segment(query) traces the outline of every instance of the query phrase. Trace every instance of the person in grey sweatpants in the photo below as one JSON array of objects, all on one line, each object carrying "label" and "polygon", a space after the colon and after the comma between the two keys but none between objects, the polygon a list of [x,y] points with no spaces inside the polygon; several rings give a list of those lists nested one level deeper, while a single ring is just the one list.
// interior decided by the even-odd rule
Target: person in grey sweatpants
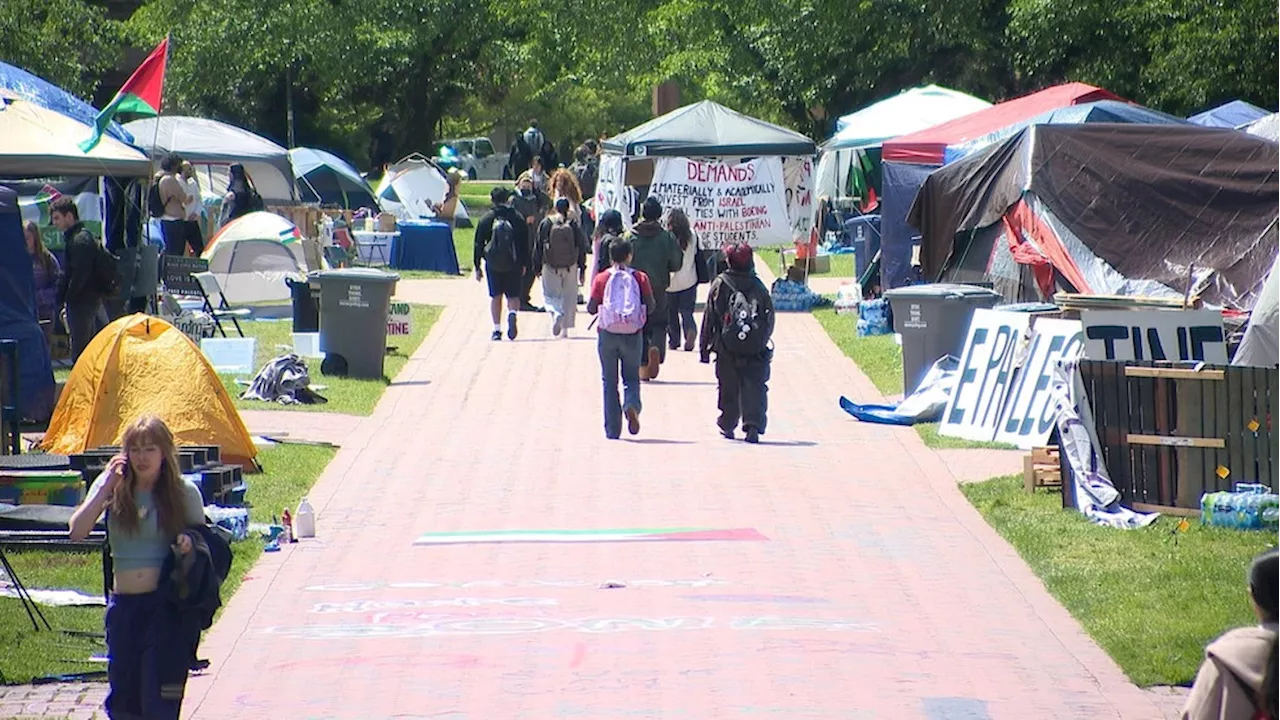
[{"label": "person in grey sweatpants", "polygon": [[102,301],[107,292],[107,288],[102,288],[96,272],[97,241],[79,219],[77,208],[72,197],[62,196],[53,201],[50,207],[52,224],[64,233],[66,269],[58,289],[58,306],[66,307],[72,362],[76,361],[93,338],[110,321]]}]

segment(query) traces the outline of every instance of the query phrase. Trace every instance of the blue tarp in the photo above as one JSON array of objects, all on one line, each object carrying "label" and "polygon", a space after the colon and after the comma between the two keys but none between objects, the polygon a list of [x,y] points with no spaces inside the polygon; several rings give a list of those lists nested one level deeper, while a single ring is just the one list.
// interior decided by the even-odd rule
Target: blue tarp
[{"label": "blue tarp", "polygon": [[[99,110],[88,103],[57,86],[27,71],[0,61],[0,88],[7,89],[20,97],[43,107],[91,126],[95,123]],[[112,122],[107,129],[106,134],[128,144],[133,144],[134,137],[118,123]]]},{"label": "blue tarp", "polygon": [[1267,116],[1268,111],[1241,100],[1234,100],[1220,106],[1189,117],[1188,121],[1194,124],[1210,127],[1238,128]]},{"label": "blue tarp", "polygon": [[48,346],[36,318],[34,281],[31,262],[25,248],[17,193],[8,187],[0,186],[0,339],[15,340],[19,343],[19,372],[18,405],[25,418],[47,419],[51,410],[54,391],[54,380]]}]

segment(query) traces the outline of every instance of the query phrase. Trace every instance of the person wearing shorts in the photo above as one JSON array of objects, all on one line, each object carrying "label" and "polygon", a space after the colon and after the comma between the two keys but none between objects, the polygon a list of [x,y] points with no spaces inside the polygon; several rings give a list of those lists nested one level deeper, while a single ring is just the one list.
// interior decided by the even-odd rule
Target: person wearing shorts
[{"label": "person wearing shorts", "polygon": [[[517,336],[517,312],[520,308],[524,274],[530,267],[528,228],[524,218],[510,203],[512,195],[510,189],[496,186],[491,192],[492,209],[479,220],[476,229],[473,258],[476,281],[487,279],[491,316],[493,324],[491,340],[500,341],[502,336],[501,319],[503,297],[507,299],[507,338],[513,341]],[[487,259],[486,251],[492,238],[494,222],[501,217],[511,224],[516,258],[513,268],[492,269]]]}]

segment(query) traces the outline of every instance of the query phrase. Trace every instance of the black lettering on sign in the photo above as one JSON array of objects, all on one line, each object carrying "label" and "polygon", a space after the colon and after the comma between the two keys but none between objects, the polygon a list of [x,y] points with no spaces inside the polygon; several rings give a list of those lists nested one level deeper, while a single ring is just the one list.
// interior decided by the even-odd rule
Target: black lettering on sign
[{"label": "black lettering on sign", "polygon": [[[997,328],[992,355],[987,365],[987,370],[984,374],[983,384],[979,391],[980,402],[984,405],[977,425],[986,426],[998,419],[1008,382],[1009,371],[1020,335],[1013,327],[1003,325]],[[989,389],[986,385],[988,380],[994,380]],[[992,418],[991,413],[994,408],[997,417]],[[993,375],[991,371],[1000,368]]]},{"label": "black lettering on sign", "polygon": [[1205,344],[1209,343],[1224,344],[1225,340],[1222,326],[1195,326],[1190,328],[1189,332],[1191,348],[1191,359],[1200,362],[1206,359]]},{"label": "black lettering on sign", "polygon": [[[1113,360],[1117,357],[1115,343],[1129,338],[1129,331],[1127,327],[1111,325],[1100,325],[1087,328],[1087,337],[1092,340],[1101,340],[1105,346],[1105,360]],[[1140,359],[1140,350],[1136,350],[1135,354]]]},{"label": "black lettering on sign", "polygon": [[977,367],[972,365],[974,353],[977,348],[986,343],[988,332],[987,328],[976,328],[973,333],[973,341],[970,345],[961,366],[961,372],[959,380],[953,394],[952,410],[948,417],[948,423],[959,424],[963,423],[966,412],[960,405],[960,399],[966,386],[971,384],[975,381],[977,374]]}]

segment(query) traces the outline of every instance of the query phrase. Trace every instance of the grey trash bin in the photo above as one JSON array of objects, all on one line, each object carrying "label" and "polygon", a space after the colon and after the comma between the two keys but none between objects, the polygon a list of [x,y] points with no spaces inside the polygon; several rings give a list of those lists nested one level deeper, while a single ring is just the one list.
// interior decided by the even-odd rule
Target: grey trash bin
[{"label": "grey trash bin", "polygon": [[382,378],[386,344],[386,328],[390,303],[399,275],[369,268],[357,268],[314,272],[308,278],[320,286],[319,326],[321,351],[326,354],[320,370],[325,374],[377,379]]},{"label": "grey trash bin", "polygon": [[1002,300],[1002,296],[991,289],[968,285],[938,283],[897,288],[883,293],[891,305],[895,331],[901,335],[902,343],[904,395],[910,395],[933,363],[948,354],[958,357],[962,354],[973,310],[980,308],[992,308]]}]

